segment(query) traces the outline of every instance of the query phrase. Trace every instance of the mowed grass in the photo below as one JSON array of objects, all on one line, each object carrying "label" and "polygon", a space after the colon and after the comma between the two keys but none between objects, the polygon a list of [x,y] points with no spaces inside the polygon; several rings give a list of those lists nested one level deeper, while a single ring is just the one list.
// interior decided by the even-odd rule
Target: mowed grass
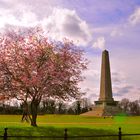
[{"label": "mowed grass", "polygon": [[[137,116],[135,117],[120,116],[111,118],[99,118],[87,116],[73,115],[42,115],[38,116],[37,121],[38,127],[35,128],[30,126],[31,125],[25,122],[23,124],[21,121],[21,115],[0,115],[0,134],[2,137],[4,130],[4,128],[8,128],[8,135],[37,136],[63,136],[64,134],[64,129],[67,128],[68,130],[68,135],[71,136],[82,136],[100,134],[118,134],[118,128],[121,127],[122,129],[122,133],[140,133],[140,117]],[[102,137],[104,138],[84,138],[87,140],[99,140],[97,139],[103,140],[107,140],[111,139],[115,140],[119,139],[116,137],[112,138],[108,138]],[[124,140],[130,140],[128,139],[135,140],[140,140],[140,136],[132,136],[128,137],[123,137]],[[82,140],[82,138],[75,138],[78,140]]]}]

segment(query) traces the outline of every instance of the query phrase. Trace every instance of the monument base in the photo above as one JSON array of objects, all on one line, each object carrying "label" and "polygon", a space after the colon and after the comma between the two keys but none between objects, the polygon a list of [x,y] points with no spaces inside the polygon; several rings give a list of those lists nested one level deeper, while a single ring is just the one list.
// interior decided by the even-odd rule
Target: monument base
[{"label": "monument base", "polygon": [[95,101],[95,104],[99,106],[99,105],[102,106],[117,106],[118,105],[118,101],[110,100],[98,100],[100,101]]},{"label": "monument base", "polygon": [[87,116],[93,116],[97,117],[110,116],[114,116],[118,114],[122,113],[121,109],[117,106],[118,102],[117,101],[109,102],[95,101],[96,104],[95,107],[93,107],[92,111],[87,112],[80,115]]}]

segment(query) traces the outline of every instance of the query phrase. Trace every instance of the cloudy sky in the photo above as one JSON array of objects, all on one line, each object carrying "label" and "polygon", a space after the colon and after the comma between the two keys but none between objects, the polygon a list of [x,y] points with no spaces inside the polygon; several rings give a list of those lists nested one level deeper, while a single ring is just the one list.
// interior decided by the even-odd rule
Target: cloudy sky
[{"label": "cloudy sky", "polygon": [[87,78],[80,85],[83,91],[87,92],[87,96],[93,101],[98,99],[100,82],[100,74],[101,56],[102,50],[107,49],[110,54],[111,72],[112,76],[113,94],[115,99],[119,100],[123,98],[128,98],[132,100],[139,99],[140,97],[140,30],[140,0],[0,0],[0,26],[1,32],[4,28],[13,27],[30,27],[38,25],[42,26],[46,31],[50,37],[57,40],[61,40],[65,37],[73,40],[77,47],[82,47],[85,51],[85,55],[89,60],[88,70],[82,74]]}]

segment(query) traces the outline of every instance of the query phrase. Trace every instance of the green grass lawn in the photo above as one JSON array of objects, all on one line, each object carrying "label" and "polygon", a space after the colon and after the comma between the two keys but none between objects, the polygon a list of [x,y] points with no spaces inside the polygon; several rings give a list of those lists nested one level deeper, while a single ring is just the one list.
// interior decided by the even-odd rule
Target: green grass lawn
[{"label": "green grass lawn", "polygon": [[[0,115],[0,134],[2,137],[4,129],[6,126],[8,129],[8,135],[25,135],[32,136],[30,135],[37,136],[63,136],[64,134],[64,129],[67,128],[68,130],[68,135],[71,136],[83,136],[87,135],[104,134],[117,134],[118,132],[118,128],[121,127],[122,129],[122,133],[140,133],[140,117],[129,117],[123,116],[111,118],[102,118],[88,117],[76,115],[46,115],[38,116],[37,122],[38,126],[37,128],[31,127],[30,124],[26,123],[27,122],[22,123],[21,120],[21,116],[19,115]],[[132,136],[128,137],[123,137],[123,140],[127,140],[131,139],[136,140],[140,140],[140,136]],[[105,138],[95,138],[95,140],[98,140],[98,139],[103,140],[115,140],[119,139],[117,137],[111,138],[107,138],[103,137]],[[77,138],[73,140],[84,140],[84,138]],[[93,138],[85,138],[85,140],[94,140]],[[13,140],[13,139],[14,138],[10,139]],[[70,139],[69,139],[67,140],[72,140]]]}]

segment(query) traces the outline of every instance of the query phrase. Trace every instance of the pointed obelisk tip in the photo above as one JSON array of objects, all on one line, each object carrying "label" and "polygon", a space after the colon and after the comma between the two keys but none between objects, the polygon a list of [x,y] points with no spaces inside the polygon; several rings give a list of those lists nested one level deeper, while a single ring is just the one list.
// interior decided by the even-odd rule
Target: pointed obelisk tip
[{"label": "pointed obelisk tip", "polygon": [[102,53],[107,53],[109,52],[105,49],[105,51],[104,49]]}]

